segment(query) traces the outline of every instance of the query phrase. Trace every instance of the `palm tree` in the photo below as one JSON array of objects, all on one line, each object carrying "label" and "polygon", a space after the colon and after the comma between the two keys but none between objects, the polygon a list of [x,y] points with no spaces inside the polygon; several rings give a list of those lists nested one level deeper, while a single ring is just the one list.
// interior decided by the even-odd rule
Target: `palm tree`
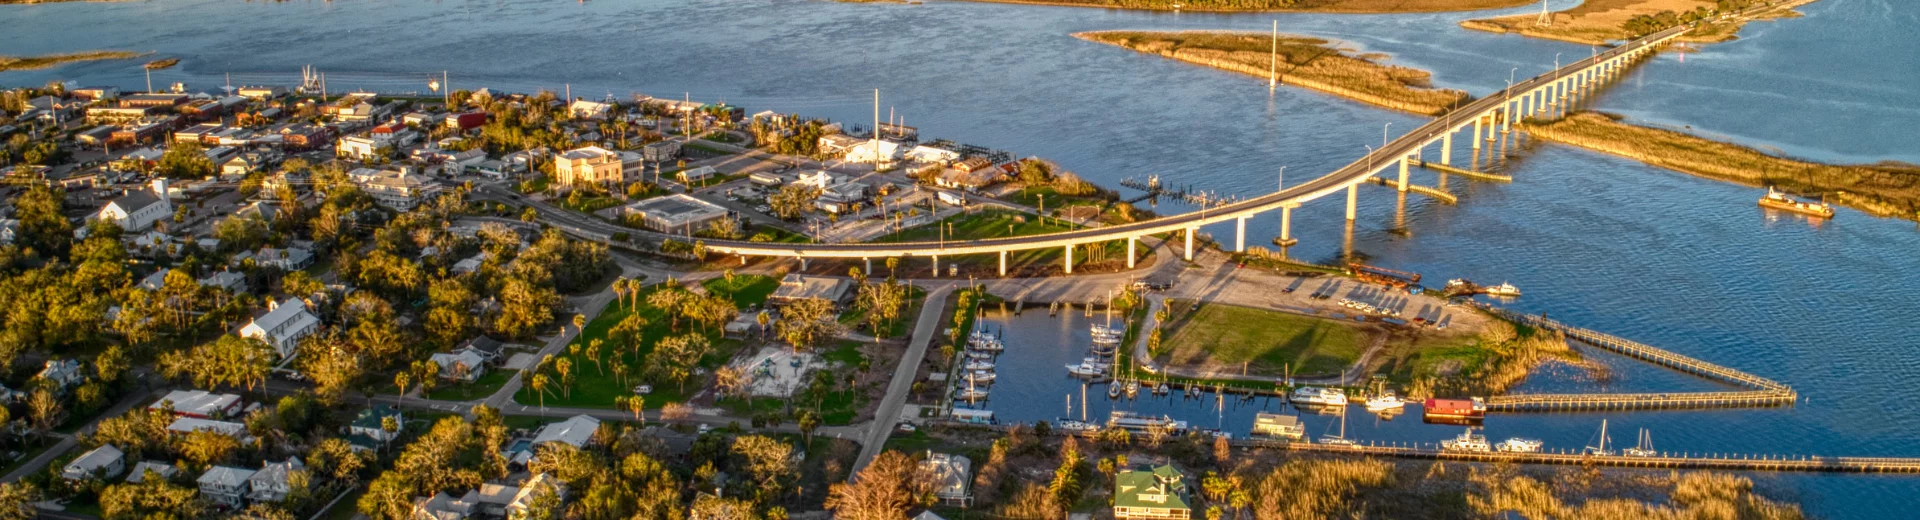
[{"label": "palm tree", "polygon": [[398,390],[400,402],[404,403],[406,392],[411,382],[411,375],[406,371],[401,371],[395,375],[394,382]]},{"label": "palm tree", "polygon": [[756,322],[759,327],[761,336],[764,337],[771,320],[769,312],[762,310],[756,315]]},{"label": "palm tree", "polygon": [[539,398],[542,410],[544,407],[544,398],[549,382],[548,377],[544,374],[535,374],[532,378],[530,384],[531,388],[535,391]]},{"label": "palm tree", "polygon": [[587,320],[584,314],[575,314],[572,321],[576,329],[576,334],[583,334],[583,330]]},{"label": "palm tree", "polygon": [[627,292],[627,277],[621,276],[612,283],[611,289],[616,295],[616,303],[624,306],[625,300],[625,296]]},{"label": "palm tree", "polygon": [[554,366],[556,373],[560,376],[562,385],[563,397],[570,399],[570,382],[572,378],[572,359],[563,357],[556,360]]},{"label": "palm tree", "polygon": [[895,272],[900,261],[898,257],[890,257],[885,260],[885,263],[889,270],[889,277],[890,279],[895,277]]}]

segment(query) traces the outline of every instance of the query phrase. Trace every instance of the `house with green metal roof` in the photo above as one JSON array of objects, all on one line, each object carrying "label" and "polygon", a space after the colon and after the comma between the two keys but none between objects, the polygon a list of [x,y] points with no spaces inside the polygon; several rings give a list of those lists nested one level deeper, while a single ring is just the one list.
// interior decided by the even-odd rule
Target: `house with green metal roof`
[{"label": "house with green metal roof", "polygon": [[1169,465],[1160,465],[1149,470],[1135,469],[1121,472],[1116,475],[1114,503],[1114,517],[1119,520],[1136,519],[1166,519],[1185,520],[1191,518],[1191,508],[1187,501],[1188,489],[1184,475]]}]

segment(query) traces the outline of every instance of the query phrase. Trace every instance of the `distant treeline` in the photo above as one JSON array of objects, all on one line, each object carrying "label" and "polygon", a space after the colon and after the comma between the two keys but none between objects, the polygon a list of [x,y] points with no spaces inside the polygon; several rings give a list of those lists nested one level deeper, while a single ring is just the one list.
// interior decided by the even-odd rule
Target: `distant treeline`
[{"label": "distant treeline", "polygon": [[1713,8],[1701,6],[1689,11],[1679,12],[1668,10],[1653,14],[1636,15],[1623,23],[1623,28],[1636,38],[1678,26],[1712,18],[1721,14],[1734,12],[1764,3],[1760,0],[1719,0]]}]

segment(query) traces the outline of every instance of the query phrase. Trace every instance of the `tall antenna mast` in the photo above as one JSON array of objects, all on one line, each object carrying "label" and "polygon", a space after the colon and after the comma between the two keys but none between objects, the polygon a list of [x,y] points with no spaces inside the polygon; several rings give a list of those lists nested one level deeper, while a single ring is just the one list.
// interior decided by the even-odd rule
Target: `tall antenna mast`
[{"label": "tall antenna mast", "polygon": [[1278,36],[1277,25],[1277,19],[1273,21],[1272,44],[1272,49],[1270,55],[1270,83],[1269,81],[1270,92],[1277,88],[1277,40]]},{"label": "tall antenna mast", "polygon": [[1551,26],[1552,18],[1548,10],[1547,0],[1541,0],[1541,12],[1536,22],[1536,25],[1541,26]]},{"label": "tall antenna mast", "polygon": [[879,111],[880,93],[879,89],[874,89],[874,105],[873,114],[874,124],[872,134],[872,152],[874,153],[876,165],[879,161],[878,156],[880,151],[879,138]]}]

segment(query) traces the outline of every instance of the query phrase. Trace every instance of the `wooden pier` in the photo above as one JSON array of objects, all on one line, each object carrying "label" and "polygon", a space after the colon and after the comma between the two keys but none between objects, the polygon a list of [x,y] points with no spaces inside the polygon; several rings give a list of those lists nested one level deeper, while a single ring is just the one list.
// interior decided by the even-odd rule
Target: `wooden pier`
[{"label": "wooden pier", "polygon": [[1278,440],[1244,439],[1232,441],[1235,446],[1250,448],[1279,449],[1306,452],[1469,462],[1603,466],[1656,469],[1692,469],[1764,471],[1875,473],[1920,473],[1920,458],[1831,457],[1810,455],[1665,453],[1644,457],[1618,455],[1598,456],[1572,451],[1545,451],[1537,453],[1467,452],[1446,451],[1431,445],[1330,445]]},{"label": "wooden pier", "polygon": [[[1413,192],[1419,193],[1448,204],[1458,204],[1458,197],[1450,193],[1434,188],[1409,183],[1405,190]],[[1392,187],[1399,189],[1400,185],[1398,181],[1382,177],[1372,177],[1371,181],[1377,184]]]},{"label": "wooden pier", "polygon": [[1559,332],[1570,338],[1612,352],[1708,379],[1749,389],[1735,391],[1608,394],[1521,394],[1494,396],[1487,400],[1488,411],[1555,411],[1763,407],[1791,405],[1797,401],[1797,393],[1786,385],[1734,369],[1597,331],[1572,326],[1541,316],[1516,312],[1475,303],[1479,308],[1524,325]]},{"label": "wooden pier", "polygon": [[1508,175],[1469,170],[1421,160],[1417,163],[1420,167],[1437,171],[1448,174],[1457,175],[1477,180],[1508,183],[1512,182],[1513,178]]}]

